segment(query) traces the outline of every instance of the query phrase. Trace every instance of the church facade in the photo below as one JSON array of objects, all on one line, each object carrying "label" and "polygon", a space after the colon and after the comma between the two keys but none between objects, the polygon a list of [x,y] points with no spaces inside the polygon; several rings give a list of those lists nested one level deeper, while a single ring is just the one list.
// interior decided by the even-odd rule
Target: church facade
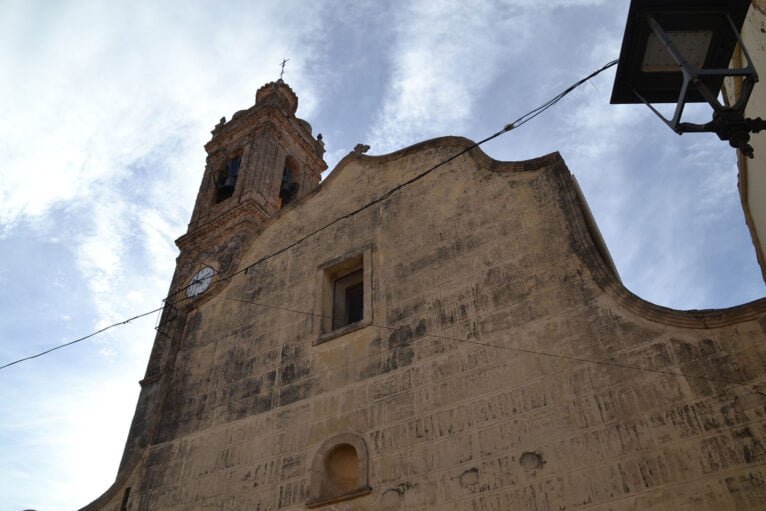
[{"label": "church facade", "polygon": [[461,137],[436,138],[381,157],[351,152],[321,185],[323,143],[296,114],[297,96],[281,79],[258,90],[255,105],[218,124],[207,147],[208,158],[188,232],[178,240],[180,255],[115,483],[85,510],[366,510],[761,509],[766,499],[766,299],[724,310],[674,311],[645,302],[624,289],[576,183],[558,153],[523,162],[498,162]]}]

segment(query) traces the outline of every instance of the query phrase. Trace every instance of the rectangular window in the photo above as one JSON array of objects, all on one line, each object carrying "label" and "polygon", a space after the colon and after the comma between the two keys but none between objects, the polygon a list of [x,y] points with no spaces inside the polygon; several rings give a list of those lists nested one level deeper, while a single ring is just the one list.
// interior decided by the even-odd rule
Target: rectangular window
[{"label": "rectangular window", "polygon": [[335,279],[334,284],[333,315],[333,330],[339,328],[355,323],[363,319],[363,299],[364,295],[363,288],[363,269],[358,269],[348,274]]},{"label": "rectangular window", "polygon": [[368,325],[372,322],[371,256],[372,248],[368,246],[327,262],[318,268],[317,283],[317,298],[315,306],[316,322],[315,332],[318,337],[317,344]]}]

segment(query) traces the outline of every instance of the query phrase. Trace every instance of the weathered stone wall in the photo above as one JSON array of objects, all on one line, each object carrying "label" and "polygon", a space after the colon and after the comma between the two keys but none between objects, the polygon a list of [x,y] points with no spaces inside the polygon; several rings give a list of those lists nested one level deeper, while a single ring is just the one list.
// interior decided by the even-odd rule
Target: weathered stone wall
[{"label": "weathered stone wall", "polygon": [[[675,312],[645,303],[624,290],[603,261],[591,237],[570,174],[557,155],[519,164],[497,163],[476,149],[377,203],[211,289],[188,314],[158,429],[144,460],[134,468],[127,509],[303,510],[310,497],[313,458],[325,440],[341,433],[355,433],[367,441],[370,494],[327,506],[331,509],[548,510],[575,509],[758,509],[766,502],[766,396],[750,385],[766,383],[766,305],[763,301],[724,311]],[[437,139],[384,157],[351,156],[311,195],[273,218],[241,261],[242,268],[364,204],[469,144],[462,138]],[[324,262],[372,244],[372,324],[316,345],[317,270]],[[116,492],[104,509],[119,509],[123,493]]]}]

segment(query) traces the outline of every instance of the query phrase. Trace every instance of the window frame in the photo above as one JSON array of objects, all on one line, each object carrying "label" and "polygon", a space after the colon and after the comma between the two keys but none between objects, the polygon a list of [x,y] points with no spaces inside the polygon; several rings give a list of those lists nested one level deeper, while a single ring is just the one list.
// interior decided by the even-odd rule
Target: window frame
[{"label": "window frame", "polygon": [[[332,325],[332,330],[334,330],[354,324],[364,319],[364,283],[363,268],[360,267],[348,273],[341,274],[334,278],[332,284],[333,288]],[[361,301],[361,316],[357,319],[353,319],[352,314],[355,308],[351,300],[361,287],[362,292]]]},{"label": "window frame", "polygon": [[[373,246],[369,244],[325,262],[318,267],[315,286],[314,333],[315,338],[314,345],[320,344],[335,338],[371,325],[373,320],[372,285],[372,258]],[[334,319],[336,311],[336,282],[360,270],[363,272],[361,281],[363,297],[362,302],[362,318],[358,321],[341,325],[336,327]],[[346,290],[352,286],[346,286]]]}]

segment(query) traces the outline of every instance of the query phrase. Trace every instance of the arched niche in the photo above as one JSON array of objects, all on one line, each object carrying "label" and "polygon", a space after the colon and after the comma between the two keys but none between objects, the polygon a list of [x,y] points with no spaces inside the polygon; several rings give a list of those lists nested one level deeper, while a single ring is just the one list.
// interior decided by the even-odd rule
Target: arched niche
[{"label": "arched niche", "polygon": [[369,485],[369,464],[367,447],[364,439],[357,435],[350,433],[341,433],[325,441],[314,456],[311,468],[311,488],[310,498],[306,503],[306,507],[313,508],[366,495],[372,491]]}]

